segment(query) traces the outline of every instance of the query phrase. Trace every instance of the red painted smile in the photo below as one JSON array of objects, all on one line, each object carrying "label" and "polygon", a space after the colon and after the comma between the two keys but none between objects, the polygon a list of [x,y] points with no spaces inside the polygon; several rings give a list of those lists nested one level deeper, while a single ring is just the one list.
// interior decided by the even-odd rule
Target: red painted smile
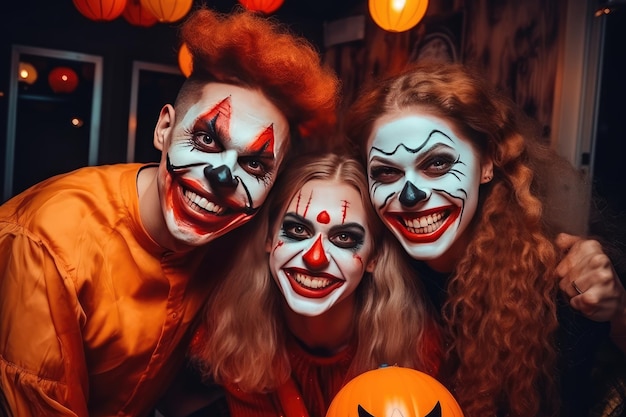
[{"label": "red painted smile", "polygon": [[221,230],[226,227],[243,218],[250,217],[253,213],[248,213],[245,208],[231,199],[224,199],[207,192],[193,182],[180,177],[172,177],[170,191],[171,205],[174,211],[174,215],[178,221],[191,225],[198,229],[198,234],[204,232],[209,233]]},{"label": "red painted smile", "polygon": [[284,268],[283,271],[287,276],[294,291],[301,296],[309,298],[322,298],[327,296],[346,282],[328,274],[313,274],[306,270],[298,268]]},{"label": "red painted smile", "polygon": [[435,241],[440,238],[451,225],[454,224],[460,213],[460,207],[452,205],[445,207],[441,207],[425,211],[412,213],[404,212],[387,212],[384,216],[391,226],[397,230],[409,241],[416,243],[430,243]]}]

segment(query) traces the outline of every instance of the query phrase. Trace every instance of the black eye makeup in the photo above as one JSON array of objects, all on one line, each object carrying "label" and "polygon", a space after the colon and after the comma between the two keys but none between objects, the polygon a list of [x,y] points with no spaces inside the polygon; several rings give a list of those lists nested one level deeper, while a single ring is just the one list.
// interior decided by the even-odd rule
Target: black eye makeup
[{"label": "black eye makeup", "polygon": [[365,238],[365,230],[361,225],[354,223],[350,223],[331,228],[329,235],[329,240],[337,247],[345,249],[353,249],[355,250],[359,248],[363,245]]},{"label": "black eye makeup", "polygon": [[[331,228],[328,234],[328,238],[331,243],[337,247],[344,249],[357,250],[364,244],[366,231],[362,225],[355,223],[345,223],[347,224],[338,225]],[[288,212],[285,216],[281,227],[280,236],[295,241],[299,241],[311,238],[315,235],[315,230],[310,222],[296,214]]]},{"label": "black eye makeup", "polygon": [[311,231],[304,225],[300,223],[289,221],[285,221],[281,228],[281,236],[300,241],[311,237],[312,235]]},{"label": "black eye makeup", "polygon": [[274,168],[274,159],[257,155],[246,155],[238,157],[238,164],[249,174],[259,179],[264,180],[271,173]]},{"label": "black eye makeup", "polygon": [[283,219],[280,235],[291,240],[300,241],[309,238],[313,235],[312,226],[306,219],[294,213],[286,213]]},{"label": "black eye makeup", "polygon": [[430,154],[418,164],[418,168],[429,176],[436,177],[447,173],[455,164],[459,162],[459,156],[455,155],[448,151],[435,151]]},{"label": "black eye makeup", "polygon": [[216,124],[219,113],[207,122],[201,119],[196,121],[192,129],[184,131],[189,138],[189,142],[193,149],[208,153],[215,153],[222,152],[224,148],[222,139],[216,128]]},{"label": "black eye makeup", "polygon": [[382,183],[392,183],[400,179],[404,175],[403,171],[397,168],[391,166],[378,163],[374,162],[370,168],[370,176],[372,180]]}]

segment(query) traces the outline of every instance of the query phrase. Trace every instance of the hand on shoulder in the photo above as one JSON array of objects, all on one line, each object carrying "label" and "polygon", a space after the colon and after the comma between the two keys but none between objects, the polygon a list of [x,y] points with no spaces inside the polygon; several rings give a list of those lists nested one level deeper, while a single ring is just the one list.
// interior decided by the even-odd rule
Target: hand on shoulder
[{"label": "hand on shoulder", "polygon": [[626,291],[610,260],[597,240],[589,239],[584,239],[578,236],[561,233],[556,237],[556,245],[563,252],[563,257],[556,269],[560,288],[570,300],[570,305],[589,319],[600,322],[611,321],[611,336],[624,352],[626,349]]}]

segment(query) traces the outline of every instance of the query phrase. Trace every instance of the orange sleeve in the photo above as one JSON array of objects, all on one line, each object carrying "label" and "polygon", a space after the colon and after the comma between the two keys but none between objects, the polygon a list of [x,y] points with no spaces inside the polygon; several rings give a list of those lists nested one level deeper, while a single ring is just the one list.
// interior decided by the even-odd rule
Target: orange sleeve
[{"label": "orange sleeve", "polygon": [[87,404],[88,383],[81,334],[82,317],[74,284],[67,273],[48,247],[15,224],[0,222],[0,331],[0,386],[13,416],[25,417],[36,416],[69,416],[88,417]]}]

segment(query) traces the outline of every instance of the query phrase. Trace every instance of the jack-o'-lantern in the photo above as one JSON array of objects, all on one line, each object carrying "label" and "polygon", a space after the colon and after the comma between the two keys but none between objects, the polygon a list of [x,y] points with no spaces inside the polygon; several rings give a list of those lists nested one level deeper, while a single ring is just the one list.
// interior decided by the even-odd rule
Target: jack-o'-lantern
[{"label": "jack-o'-lantern", "polygon": [[383,366],[377,369],[363,373],[350,381],[340,390],[333,400],[325,417],[463,417],[463,413],[452,394],[436,379],[422,372],[413,369],[395,366]]}]

